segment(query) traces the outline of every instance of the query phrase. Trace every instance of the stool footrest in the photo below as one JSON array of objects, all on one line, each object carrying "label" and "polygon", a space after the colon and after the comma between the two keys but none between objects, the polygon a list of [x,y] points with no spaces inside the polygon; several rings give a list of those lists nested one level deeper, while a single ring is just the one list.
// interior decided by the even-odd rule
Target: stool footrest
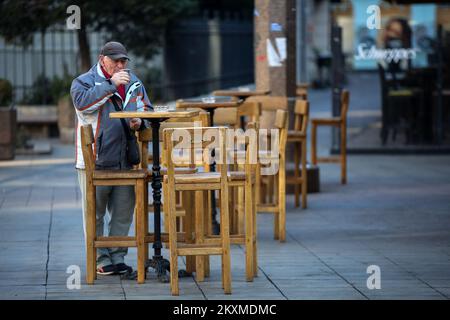
[{"label": "stool footrest", "polygon": [[289,176],[291,177],[286,177],[286,183],[289,184],[299,184],[303,182],[303,178],[301,177]]},{"label": "stool footrest", "polygon": [[223,250],[221,246],[213,247],[212,244],[185,244],[180,247],[177,248],[177,251],[178,255],[188,256],[189,255],[219,255],[223,254]]},{"label": "stool footrest", "polygon": [[[245,235],[243,234],[233,234],[231,235],[230,236],[230,243],[233,244],[245,244]],[[207,238],[203,239],[203,242],[207,244],[220,244],[221,239],[219,235],[211,235]]]},{"label": "stool footrest", "polygon": [[278,212],[279,210],[278,206],[276,205],[258,205],[257,207],[257,211],[266,212]]},{"label": "stool footrest", "polygon": [[98,238],[94,241],[94,245],[96,248],[115,247],[135,247],[137,246],[135,237],[125,236],[117,236],[105,237],[101,236],[103,237],[96,237]]},{"label": "stool footrest", "polygon": [[[154,233],[150,233],[146,236],[145,237],[145,243],[151,243],[155,242],[155,238]],[[169,242],[169,236],[167,232],[162,232],[161,235],[161,242],[165,243]],[[184,232],[177,232],[177,241],[180,242],[184,242],[186,237]]]},{"label": "stool footrest", "polygon": [[341,160],[339,156],[334,156],[336,157],[319,157],[317,158],[317,162],[328,163],[336,163],[341,161]]}]

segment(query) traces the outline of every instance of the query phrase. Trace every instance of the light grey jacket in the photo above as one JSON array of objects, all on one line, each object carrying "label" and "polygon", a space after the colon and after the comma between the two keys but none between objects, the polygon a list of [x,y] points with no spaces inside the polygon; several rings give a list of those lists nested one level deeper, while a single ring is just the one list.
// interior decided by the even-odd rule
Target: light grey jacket
[{"label": "light grey jacket", "polygon": [[[106,79],[100,68],[98,62],[87,72],[74,79],[71,86],[71,94],[77,117],[76,146],[76,168],[81,169],[85,167],[82,153],[81,144],[80,129],[82,125],[92,124],[95,138],[94,153],[96,156],[96,166],[100,169],[126,169],[131,167],[127,160],[126,153],[126,137],[122,126],[119,119],[110,119],[109,113],[116,111],[111,99],[115,99],[117,103],[123,110],[136,111],[145,111],[153,109],[142,82],[133,74],[131,74],[131,80],[125,89],[126,96],[124,102],[117,92],[115,85],[108,79]],[[145,122],[142,121],[141,129],[145,128]]]}]

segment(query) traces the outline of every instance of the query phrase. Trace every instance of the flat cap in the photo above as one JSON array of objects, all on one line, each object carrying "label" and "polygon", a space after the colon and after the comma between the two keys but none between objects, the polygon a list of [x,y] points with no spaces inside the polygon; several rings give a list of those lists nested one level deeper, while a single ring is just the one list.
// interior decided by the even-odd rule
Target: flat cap
[{"label": "flat cap", "polygon": [[120,43],[119,42],[111,41],[112,42],[107,42],[102,48],[100,52],[101,55],[107,56],[114,60],[121,59],[126,59],[131,60],[128,56],[126,48]]}]

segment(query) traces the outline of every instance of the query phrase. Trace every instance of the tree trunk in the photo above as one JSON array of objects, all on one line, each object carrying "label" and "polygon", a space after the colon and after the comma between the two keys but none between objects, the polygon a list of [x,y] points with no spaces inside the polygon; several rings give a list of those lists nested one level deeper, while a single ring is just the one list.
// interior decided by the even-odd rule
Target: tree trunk
[{"label": "tree trunk", "polygon": [[77,30],[79,48],[80,52],[81,64],[81,71],[83,72],[87,72],[91,67],[90,48],[89,41],[87,36],[86,29],[85,25],[82,22],[81,28]]}]

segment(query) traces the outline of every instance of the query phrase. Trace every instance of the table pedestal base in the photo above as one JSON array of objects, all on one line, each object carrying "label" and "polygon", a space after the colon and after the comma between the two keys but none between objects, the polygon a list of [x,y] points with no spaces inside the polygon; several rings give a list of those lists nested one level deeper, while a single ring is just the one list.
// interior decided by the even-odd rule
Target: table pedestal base
[{"label": "table pedestal base", "polygon": [[146,268],[150,267],[154,269],[157,274],[157,277],[160,282],[165,283],[170,282],[170,280],[169,275],[165,272],[168,271],[170,272],[170,264],[168,260],[163,258],[162,256],[153,256],[153,258],[148,260],[146,264]]}]

